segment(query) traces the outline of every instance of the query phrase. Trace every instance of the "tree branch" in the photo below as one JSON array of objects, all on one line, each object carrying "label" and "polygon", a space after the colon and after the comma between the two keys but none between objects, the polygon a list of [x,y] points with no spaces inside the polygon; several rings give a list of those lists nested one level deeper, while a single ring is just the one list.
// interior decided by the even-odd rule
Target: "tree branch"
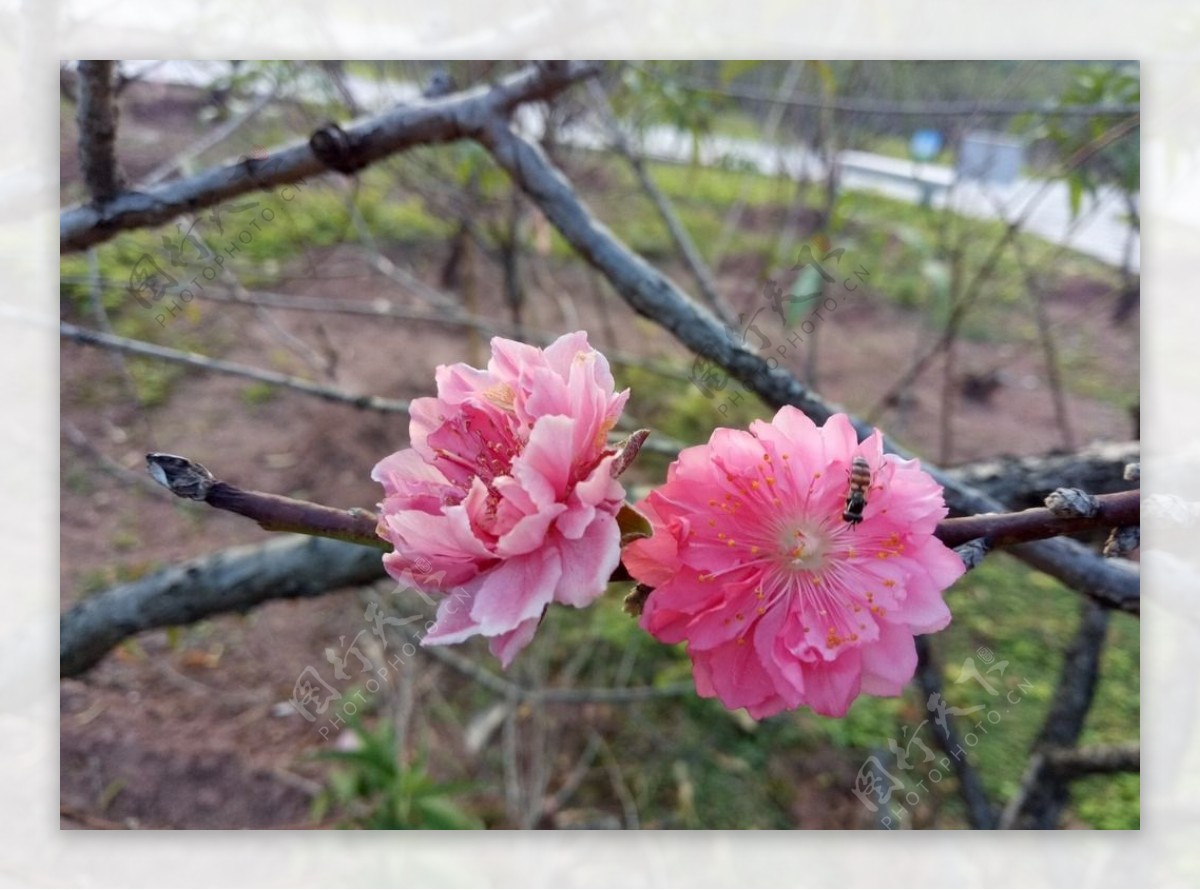
[{"label": "tree branch", "polygon": [[1061,778],[1068,780],[1099,774],[1108,774],[1122,772],[1140,772],[1140,743],[1125,743],[1112,745],[1097,745],[1084,748],[1062,749],[1047,749],[1042,753],[1047,767]]},{"label": "tree branch", "polygon": [[448,142],[471,136],[488,120],[505,117],[521,103],[548,99],[580,80],[598,72],[599,64],[580,62],[550,62],[531,65],[495,85],[479,87],[432,100],[416,102],[344,128],[333,125],[317,131],[310,140],[282,148],[262,158],[247,158],[144,192],[126,192],[102,207],[76,206],[60,214],[60,251],[77,251],[110,238],[119,231],[162,224],[175,218],[250,192],[289,184],[332,168],[350,172],[413,146]]},{"label": "tree branch", "polygon": [[[225,374],[242,377],[290,389],[331,402],[350,405],[356,408],[383,412],[409,413],[410,404],[406,401],[352,393],[292,376],[145,342],[78,327],[66,322],[60,322],[60,334],[68,339],[86,345],[138,354]],[[329,310],[388,317],[409,318],[438,323],[459,324],[480,329],[491,329],[495,327],[468,315],[440,316],[403,311],[371,310],[361,306]],[[683,445],[661,436],[643,444],[646,451],[670,456],[677,455]],[[248,298],[224,297],[215,301],[251,305],[275,305],[281,308],[312,309],[312,303],[293,306]],[[668,376],[679,376],[673,370],[642,362],[632,357],[612,358],[614,363],[625,363]],[[625,422],[620,422],[613,432],[632,432]],[[548,345],[555,337],[547,335],[542,338],[543,345]]]},{"label": "tree branch", "polygon": [[671,80],[687,90],[715,97],[748,100],[758,103],[819,110],[825,108],[857,115],[912,116],[921,118],[944,117],[963,119],[986,117],[1011,117],[1022,114],[1045,114],[1049,115],[1099,117],[1138,115],[1141,108],[1139,104],[1108,103],[1077,105],[1059,105],[1054,103],[1004,99],[996,100],[896,100],[849,96],[833,98],[820,95],[806,95],[793,92],[783,95],[771,91],[732,84],[711,85],[696,79],[678,77]]},{"label": "tree branch", "polygon": [[332,402],[350,405],[357,408],[385,412],[408,413],[409,402],[368,395],[353,394],[288,375],[160,346],[140,341],[78,327],[66,322],[60,322],[60,335],[81,344],[117,350],[142,355],[289,388]]},{"label": "tree branch", "polygon": [[115,586],[81,601],[60,618],[60,673],[64,678],[86,672],[123,640],[145,630],[187,624],[225,612],[246,612],[272,599],[313,597],[341,587],[369,584],[385,575],[379,550],[340,541],[289,535],[261,545],[236,547],[167,568],[130,583]]},{"label": "tree branch", "polygon": [[91,195],[94,207],[102,207],[115,199],[123,191],[115,153],[115,143],[118,113],[115,98],[113,75],[114,66],[112,60],[84,60],[79,62],[79,99],[76,111],[80,164],[83,177]]},{"label": "tree branch", "polygon": [[1071,453],[989,459],[974,462],[945,470],[946,475],[962,485],[974,488],[1012,508],[1042,506],[1046,494],[1060,487],[1078,488],[1098,495],[1127,490],[1128,483],[1124,476],[1125,465],[1138,460],[1140,453],[1140,442],[1099,443]]},{"label": "tree branch", "polygon": [[[124,638],[151,628],[188,623],[226,611],[246,611],[272,598],[316,595],[326,590],[374,580],[384,574],[379,551],[389,548],[376,534],[377,517],[371,512],[357,509],[345,510],[239,488],[214,478],[204,466],[178,456],[155,453],[146,456],[152,477],[174,494],[253,519],[264,529],[297,531],[323,539],[320,549],[301,550],[295,538],[288,536],[294,550],[241,548],[196,560],[131,584],[114,587],[86,601],[63,617],[61,654],[64,677],[84,672]],[[952,529],[966,527],[953,524],[987,518],[996,529],[1007,530],[1016,515],[974,518],[970,520],[946,520]],[[291,570],[306,578],[301,588],[278,582]],[[1105,514],[1094,518],[1100,525],[1112,520]],[[273,566],[277,558],[288,565],[287,571]],[[330,561],[318,565],[304,562],[309,559]],[[236,588],[222,593],[223,584],[231,584]],[[1053,527],[1042,526],[1047,533],[1060,533]],[[1125,500],[1132,500],[1137,492],[1128,492]],[[327,549],[334,544],[352,549]]]},{"label": "tree branch", "polygon": [[178,497],[203,502],[217,509],[235,513],[254,520],[265,530],[293,532],[334,539],[390,551],[390,545],[376,534],[378,518],[374,513],[357,508],[343,510],[272,494],[245,490],[218,480],[202,465],[183,457],[160,453],[149,453],[146,459],[152,477]]},{"label": "tree branch", "polygon": [[[146,455],[152,477],[179,497],[204,502],[217,509],[233,512],[254,520],[264,529],[294,532],[341,539],[387,550],[389,545],[375,534],[378,517],[369,511],[356,508],[347,511],[257,491],[248,491],[216,479],[203,465],[176,455],[153,453]],[[1049,508],[1031,509],[1019,512],[946,519],[939,523],[933,534],[951,548],[979,538],[988,550],[1000,547],[1094,529],[1137,524],[1140,511],[1140,492],[1136,490],[1090,498],[1095,507],[1086,515],[1066,515]],[[643,430],[632,437],[637,440],[633,455],[641,449],[648,433]]]},{"label": "tree branch", "polygon": [[1134,490],[1095,497],[1096,512],[1090,515],[1063,515],[1050,508],[1034,508],[1015,513],[982,515],[944,520],[938,524],[935,534],[943,543],[952,548],[978,538],[984,539],[991,548],[1073,534],[1089,530],[1138,524],[1140,515],[1140,490]]}]

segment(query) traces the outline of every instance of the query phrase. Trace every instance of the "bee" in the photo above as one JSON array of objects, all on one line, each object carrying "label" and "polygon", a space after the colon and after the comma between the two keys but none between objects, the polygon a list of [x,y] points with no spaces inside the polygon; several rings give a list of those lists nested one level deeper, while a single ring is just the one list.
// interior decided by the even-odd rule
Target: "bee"
[{"label": "bee", "polygon": [[849,478],[849,487],[842,518],[853,527],[863,520],[862,513],[867,504],[867,493],[872,481],[871,471],[867,459],[861,456],[855,456],[848,474]]}]

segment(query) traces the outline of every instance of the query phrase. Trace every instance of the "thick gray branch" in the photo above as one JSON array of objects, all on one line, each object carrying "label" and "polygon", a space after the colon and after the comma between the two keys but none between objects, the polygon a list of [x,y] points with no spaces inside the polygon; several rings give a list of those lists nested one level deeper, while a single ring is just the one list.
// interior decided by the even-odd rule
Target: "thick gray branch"
[{"label": "thick gray branch", "polygon": [[[633,309],[663,327],[699,356],[725,369],[771,406],[794,405],[819,423],[842,409],[819,398],[782,367],[771,368],[766,360],[729,336],[712,314],[692,301],[677,285],[622,244],[584,205],[565,178],[537,146],[512,131],[505,119],[491,118],[478,137],[500,165],[520,185],[579,254],[603,274]],[[1073,540],[1058,539],[1020,545],[1011,551],[1020,558],[1106,606],[1136,613],[1139,607],[1140,582],[1136,567],[1123,561],[1106,561]],[[925,468],[945,487],[946,500],[954,514],[965,515],[1004,511],[1004,504],[958,481],[939,468],[926,464]],[[850,418],[861,438],[870,434],[873,428],[859,419]],[[886,436],[885,449],[905,457],[913,456]]]},{"label": "thick gray branch", "polygon": [[60,624],[60,671],[63,678],[86,672],[116,645],[131,635],[152,629],[187,624],[215,614],[248,611],[269,600],[317,596],[341,587],[367,584],[384,576],[380,550],[324,538],[288,535],[278,537],[263,545],[235,547],[156,572],[134,582],[117,586],[85,599],[61,616]]},{"label": "thick gray branch", "polygon": [[1093,494],[1106,494],[1127,490],[1130,484],[1124,477],[1125,466],[1139,458],[1140,442],[1095,444],[1077,452],[1041,456],[1009,457],[979,461],[945,470],[947,476],[966,486],[972,487],[1012,508],[1038,507],[1042,505],[1047,494],[1060,487],[1077,488]]},{"label": "thick gray branch", "polygon": [[1071,779],[1100,774],[1109,774],[1123,772],[1140,772],[1140,743],[1125,743],[1110,745],[1099,745],[1073,749],[1047,749],[1043,754],[1046,765],[1063,779]]},{"label": "thick gray branch", "polygon": [[483,86],[436,99],[419,101],[343,128],[332,125],[316,132],[310,140],[282,148],[262,158],[247,158],[144,192],[127,192],[103,207],[79,206],[67,209],[60,215],[60,251],[77,251],[110,238],[119,231],[162,224],[184,213],[190,213],[249,192],[295,182],[333,168],[349,172],[416,145],[443,143],[474,135],[487,120],[504,119],[520,103],[547,99],[598,70],[595,63],[557,62],[531,65],[495,85]]},{"label": "thick gray branch", "polygon": [[81,171],[95,207],[100,207],[114,200],[121,191],[122,185],[115,153],[115,143],[118,113],[116,104],[113,77],[114,63],[110,60],[84,60],[79,63],[79,97],[76,113]]}]

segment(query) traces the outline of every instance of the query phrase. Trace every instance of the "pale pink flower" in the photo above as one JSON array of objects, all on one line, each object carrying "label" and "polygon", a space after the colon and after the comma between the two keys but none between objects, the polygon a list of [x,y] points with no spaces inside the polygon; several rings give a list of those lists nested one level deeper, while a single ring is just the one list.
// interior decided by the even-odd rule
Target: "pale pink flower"
[{"label": "pale pink flower", "polygon": [[[961,559],[932,535],[937,522],[947,514],[940,487],[917,463],[884,454],[878,430],[860,444],[846,415],[834,415],[820,429],[798,409],[784,406],[771,422],[754,421],[749,432],[717,428],[706,445],[685,449],[669,469],[666,483],[637,506],[651,521],[654,535],[627,544],[622,558],[631,575],[652,588],[640,624],[663,643],[686,641],[698,692],[759,718],[804,705],[822,715],[841,716],[860,693],[896,696],[915,673],[915,635],[944,629],[951,617],[940,593],[965,572]],[[865,456],[872,475],[860,524],[843,519],[854,456]]]},{"label": "pale pink flower", "polygon": [[411,402],[410,447],[378,462],[371,476],[384,486],[378,531],[395,549],[384,557],[385,568],[396,580],[455,595],[444,599],[423,644],[454,644],[477,634],[492,638],[489,646],[505,667],[532,638],[545,608],[552,601],[583,608],[601,594],[619,561],[620,535],[615,517],[624,501],[624,489],[614,477],[615,452],[607,446],[607,436],[621,412],[629,392],[616,393],[607,360],[588,345],[586,332],[566,334],[544,349],[496,337],[491,342],[492,358],[485,371],[461,364],[437,368],[437,396]]}]

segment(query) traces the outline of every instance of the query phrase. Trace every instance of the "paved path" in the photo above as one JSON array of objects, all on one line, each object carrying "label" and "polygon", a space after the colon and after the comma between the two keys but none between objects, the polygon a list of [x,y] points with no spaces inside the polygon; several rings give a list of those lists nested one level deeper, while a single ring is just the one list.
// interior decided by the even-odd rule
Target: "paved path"
[{"label": "paved path", "polygon": [[[933,207],[950,206],[954,211],[973,218],[1013,220],[1024,217],[1023,228],[1057,244],[1062,244],[1118,267],[1129,249],[1132,269],[1140,269],[1140,239],[1128,223],[1124,203],[1116,189],[1103,189],[1095,200],[1085,197],[1079,217],[1071,219],[1067,187],[1064,183],[1022,179],[1005,186],[956,181],[953,168],[930,164],[919,164],[867,152],[844,151],[839,154],[843,189],[875,192],[906,202],[919,203],[924,188],[933,188]],[[801,147],[772,145],[756,140],[714,136],[702,139],[697,158],[705,165],[730,165],[771,175],[823,178],[823,163],[811,152]],[[131,61],[123,64],[127,72],[143,70],[147,80],[204,87],[230,71],[227,62]],[[362,108],[372,113],[420,98],[420,89],[412,83],[376,81],[351,75],[346,78],[348,88]],[[694,156],[691,136],[667,126],[648,129],[642,149],[653,159],[689,164]],[[592,123],[580,123],[560,133],[561,141],[581,148],[606,149],[607,137]],[[289,84],[289,96],[330,99],[329,81],[314,70],[311,79]],[[534,135],[540,131],[541,117],[534,107],[522,106],[517,123]]]}]

